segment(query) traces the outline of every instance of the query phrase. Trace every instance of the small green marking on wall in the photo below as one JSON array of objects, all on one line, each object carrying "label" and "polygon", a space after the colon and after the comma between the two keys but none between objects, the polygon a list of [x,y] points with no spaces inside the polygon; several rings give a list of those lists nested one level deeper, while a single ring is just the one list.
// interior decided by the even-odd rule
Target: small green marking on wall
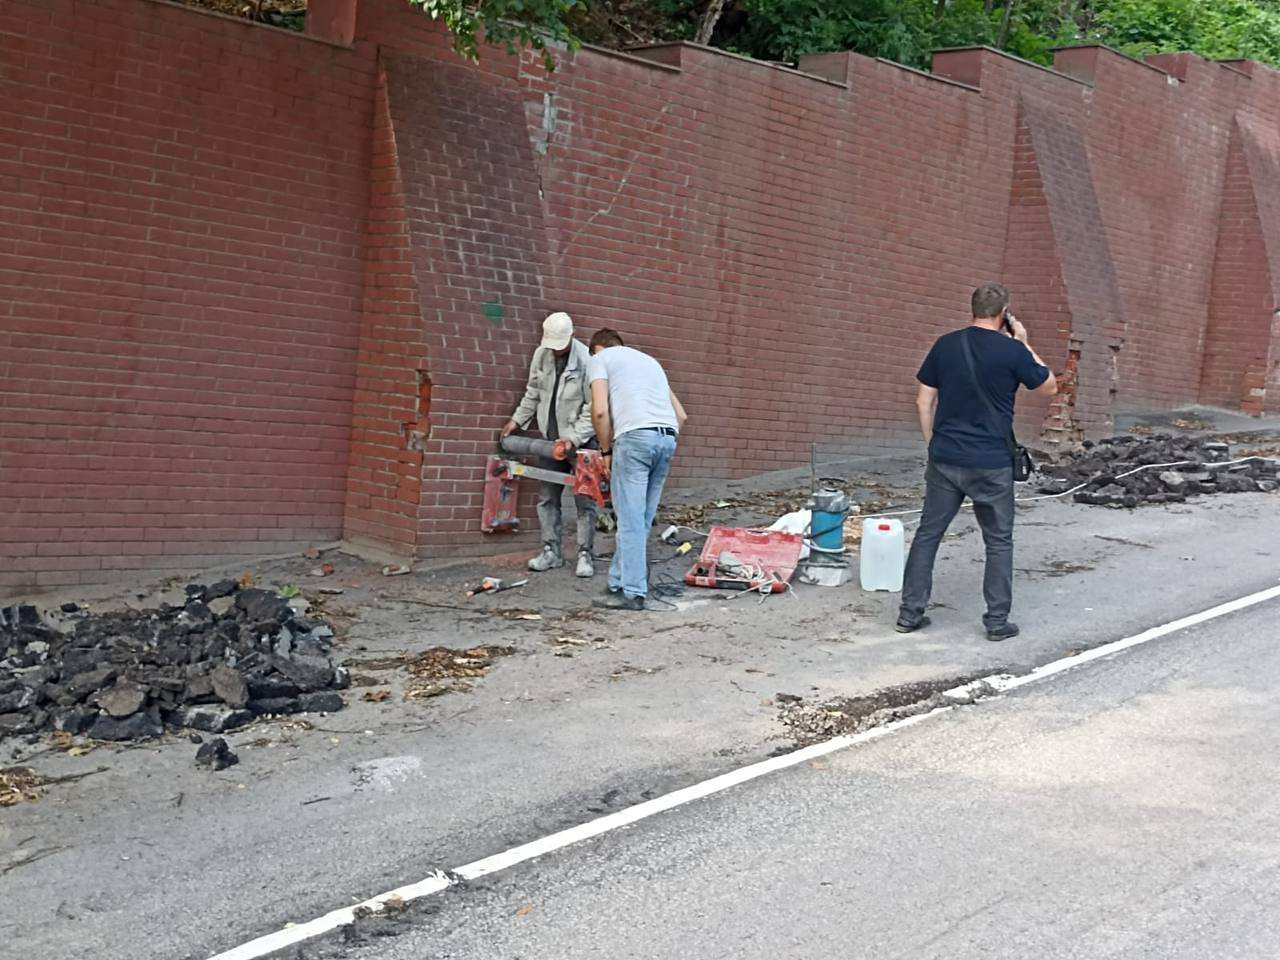
[{"label": "small green marking on wall", "polygon": [[489,322],[496,326],[500,326],[503,320],[504,314],[501,304],[496,302],[488,302],[483,305],[483,314]]}]

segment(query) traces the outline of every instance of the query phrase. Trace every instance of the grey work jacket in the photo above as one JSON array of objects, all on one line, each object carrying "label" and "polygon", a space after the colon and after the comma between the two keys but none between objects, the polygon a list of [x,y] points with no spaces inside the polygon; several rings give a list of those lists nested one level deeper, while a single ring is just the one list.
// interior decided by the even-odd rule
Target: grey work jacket
[{"label": "grey work jacket", "polygon": [[[559,438],[567,440],[576,447],[583,446],[595,436],[592,423],[590,386],[587,381],[587,366],[590,356],[587,346],[574,337],[557,395],[556,410]],[[521,401],[511,419],[524,430],[536,415],[539,430],[546,434],[556,371],[555,355],[551,349],[539,347],[535,352],[529,371],[528,385]]]}]

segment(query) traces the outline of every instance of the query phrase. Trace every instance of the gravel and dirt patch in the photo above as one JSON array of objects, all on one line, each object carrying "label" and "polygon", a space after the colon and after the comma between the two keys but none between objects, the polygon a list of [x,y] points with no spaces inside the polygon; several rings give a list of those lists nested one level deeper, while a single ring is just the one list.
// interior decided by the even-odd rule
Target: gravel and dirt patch
[{"label": "gravel and dirt patch", "polygon": [[832,698],[818,701],[780,692],[774,699],[778,704],[778,718],[794,740],[796,748],[839,736],[853,734],[903,718],[951,704],[971,702],[985,691],[977,685],[960,695],[944,696],[944,692],[972,683],[988,674],[970,674],[901,684],[883,688],[864,696]]}]

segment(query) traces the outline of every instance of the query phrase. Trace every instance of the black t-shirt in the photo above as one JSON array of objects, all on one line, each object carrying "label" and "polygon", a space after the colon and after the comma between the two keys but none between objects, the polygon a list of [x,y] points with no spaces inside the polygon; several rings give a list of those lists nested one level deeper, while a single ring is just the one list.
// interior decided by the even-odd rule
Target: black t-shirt
[{"label": "black t-shirt", "polygon": [[[991,469],[1009,466],[1011,462],[1008,439],[1013,423],[1015,395],[1020,384],[1028,389],[1036,389],[1048,379],[1049,369],[1035,362],[1031,352],[1025,345],[1001,333],[978,327],[971,327],[941,336],[930,350],[917,375],[919,382],[940,391],[929,455],[935,461],[956,466]],[[995,418],[976,390],[968,373],[961,338],[969,337],[978,374],[1000,416]]]}]

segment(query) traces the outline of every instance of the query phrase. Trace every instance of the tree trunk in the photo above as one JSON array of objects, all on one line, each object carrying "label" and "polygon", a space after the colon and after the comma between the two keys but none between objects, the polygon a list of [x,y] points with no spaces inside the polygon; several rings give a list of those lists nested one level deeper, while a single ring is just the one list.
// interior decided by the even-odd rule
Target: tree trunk
[{"label": "tree trunk", "polygon": [[701,19],[694,39],[697,44],[708,45],[713,37],[714,30],[724,8],[726,0],[711,0]]},{"label": "tree trunk", "polygon": [[989,15],[993,12],[994,6],[994,0],[985,0],[984,6],[984,10],[987,15]]},{"label": "tree trunk", "polygon": [[935,26],[941,24],[945,16],[945,13],[947,0],[936,0],[934,15],[934,22]]},{"label": "tree trunk", "polygon": [[1012,12],[1017,0],[1007,0],[999,36],[997,43],[997,48],[1003,50],[1006,46],[1010,29]]}]

